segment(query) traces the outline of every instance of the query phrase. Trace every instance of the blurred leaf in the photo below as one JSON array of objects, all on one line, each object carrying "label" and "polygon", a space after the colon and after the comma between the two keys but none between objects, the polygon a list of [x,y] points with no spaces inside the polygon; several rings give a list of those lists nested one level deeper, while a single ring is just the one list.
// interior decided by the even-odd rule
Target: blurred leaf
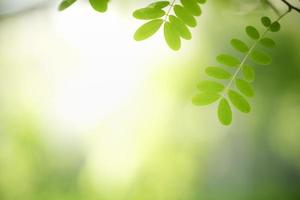
[{"label": "blurred leaf", "polygon": [[150,21],[144,24],[135,32],[134,37],[135,40],[138,41],[144,40],[150,37],[158,31],[161,26],[163,22],[163,20],[161,19],[157,19]]},{"label": "blurred leaf", "polygon": [[260,40],[260,44],[268,48],[272,48],[276,46],[276,45],[275,41],[270,38],[264,38]]},{"label": "blurred leaf", "polygon": [[190,14],[188,10],[187,10],[183,7],[179,5],[175,5],[174,7],[174,11],[177,17],[181,19],[185,24],[191,27],[195,27],[197,24],[196,19]]},{"label": "blurred leaf", "polygon": [[242,94],[243,94],[248,97],[252,97],[254,96],[254,92],[252,86],[246,81],[241,79],[237,79],[236,82],[236,86]]},{"label": "blurred leaf", "polygon": [[229,98],[233,105],[240,111],[245,113],[249,113],[251,109],[251,108],[248,102],[243,96],[236,92],[232,90],[231,89],[228,93]]},{"label": "blurred leaf", "polygon": [[213,81],[205,80],[207,81],[201,81],[197,86],[197,88],[201,91],[205,92],[218,93],[224,90],[224,88],[223,84]]},{"label": "blurred leaf", "polygon": [[251,53],[251,57],[254,62],[261,65],[268,65],[272,62],[272,58],[270,56],[263,52],[259,51],[254,51]]},{"label": "blurred leaf", "polygon": [[238,39],[232,39],[231,42],[231,44],[234,48],[235,49],[240,52],[245,53],[249,51],[249,49],[247,45],[242,41]]},{"label": "blurred leaf", "polygon": [[197,16],[201,15],[201,11],[200,7],[197,2],[196,0],[180,0],[182,4],[192,15]]},{"label": "blurred leaf", "polygon": [[216,101],[220,98],[220,95],[215,93],[202,93],[195,95],[192,100],[193,104],[196,105],[201,106],[208,105],[215,102]]},{"label": "blurred leaf", "polygon": [[94,10],[98,11],[99,12],[105,12],[107,9],[108,4],[109,0],[89,0],[90,3]]},{"label": "blurred leaf", "polygon": [[270,29],[272,32],[278,32],[281,28],[281,26],[279,22],[275,22],[271,24]]},{"label": "blurred leaf", "polygon": [[218,79],[229,79],[231,78],[231,74],[223,69],[219,67],[207,67],[205,71],[207,75]]},{"label": "blurred leaf", "polygon": [[219,101],[218,112],[218,117],[220,122],[224,125],[230,125],[232,121],[232,113],[231,108],[228,102],[225,98],[222,98],[220,102]]},{"label": "blurred leaf", "polygon": [[230,55],[224,54],[220,54],[222,55],[217,56],[217,60],[220,64],[224,64],[224,65],[232,67],[236,67],[240,64],[240,60]]},{"label": "blurred leaf", "polygon": [[255,27],[251,26],[247,26],[246,28],[246,32],[249,37],[256,40],[259,39],[260,35],[258,31]]},{"label": "blurred leaf", "polygon": [[174,27],[172,23],[168,22],[167,21],[164,25],[164,34],[165,40],[169,47],[174,50],[179,50],[181,46],[181,42],[180,37],[178,33]]},{"label": "blurred leaf", "polygon": [[244,77],[247,81],[251,82],[255,80],[255,72],[253,68],[249,66],[247,66],[247,65],[243,67],[243,73]]},{"label": "blurred leaf", "polygon": [[58,10],[61,11],[62,11],[69,7],[77,1],[78,0],[63,0],[60,4]]},{"label": "blurred leaf", "polygon": [[272,23],[270,18],[265,16],[261,18],[261,20],[262,24],[266,27],[269,27],[271,24]]}]

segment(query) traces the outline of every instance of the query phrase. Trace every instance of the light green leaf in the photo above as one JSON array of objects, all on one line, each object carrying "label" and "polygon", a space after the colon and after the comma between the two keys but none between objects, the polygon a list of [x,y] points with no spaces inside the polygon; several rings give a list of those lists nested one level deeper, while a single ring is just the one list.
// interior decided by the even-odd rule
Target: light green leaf
[{"label": "light green leaf", "polygon": [[192,35],[190,31],[186,25],[184,24],[182,20],[172,15],[170,15],[169,18],[170,23],[175,27],[176,27],[176,30],[182,38],[189,40],[192,38]]},{"label": "light green leaf", "polygon": [[230,125],[232,121],[232,113],[231,108],[228,102],[225,98],[222,98],[220,102],[219,101],[218,112],[218,118],[220,122],[224,125]]},{"label": "light green leaf", "polygon": [[238,39],[232,39],[231,42],[231,44],[234,48],[235,49],[240,52],[245,53],[249,51],[249,49],[247,45],[242,41]]},{"label": "light green leaf", "polygon": [[272,23],[269,17],[264,16],[264,17],[261,18],[261,21],[262,23],[265,27],[269,27],[271,24]]},{"label": "light green leaf", "polygon": [[281,26],[279,22],[275,22],[270,25],[270,30],[273,32],[278,32],[281,28]]},{"label": "light green leaf", "polygon": [[249,66],[245,65],[244,67],[243,65],[243,73],[244,77],[247,81],[252,82],[255,80],[255,72],[253,68]]},{"label": "light green leaf", "polygon": [[195,95],[192,100],[192,101],[194,105],[203,106],[211,104],[218,100],[220,97],[220,95],[215,93],[201,93],[196,95]]},{"label": "light green leaf", "polygon": [[222,64],[223,64],[230,67],[236,67],[240,64],[240,60],[230,55],[222,54],[218,56],[216,57],[218,58],[216,58],[219,63]]},{"label": "light green leaf", "polygon": [[152,8],[162,9],[168,6],[169,4],[170,6],[170,2],[168,1],[158,1],[153,3],[152,3],[147,6],[147,7]]},{"label": "light green leaf", "polygon": [[248,102],[243,96],[236,92],[232,90],[231,89],[228,93],[229,98],[233,105],[240,111],[244,113],[249,113],[251,110],[251,108]]},{"label": "light green leaf", "polygon": [[207,67],[205,71],[207,75],[218,79],[229,79],[231,78],[231,74],[223,69],[219,67]]},{"label": "light green leaf", "polygon": [[258,31],[255,27],[251,26],[247,26],[246,28],[246,32],[249,37],[255,40],[259,39],[260,37],[260,35]]},{"label": "light green leaf", "polygon": [[181,42],[180,37],[174,26],[170,22],[166,22],[164,25],[164,34],[165,40],[169,47],[174,50],[179,50],[181,46]]},{"label": "light green leaf", "polygon": [[202,80],[199,84],[198,82],[197,88],[201,91],[205,92],[218,93],[223,91],[224,89],[224,88],[223,84],[213,81],[207,80],[203,81]]},{"label": "light green leaf", "polygon": [[159,18],[165,15],[165,11],[162,10],[157,8],[150,8],[146,7],[148,8],[142,8],[137,10],[133,12],[133,16],[138,19],[146,20],[155,19]]},{"label": "light green leaf", "polygon": [[196,0],[180,0],[182,4],[192,15],[197,16],[201,15],[201,11],[200,7],[197,2]]},{"label": "light green leaf", "polygon": [[108,4],[109,0],[89,0],[90,3],[94,10],[98,11],[99,12],[105,12],[107,9]]},{"label": "light green leaf", "polygon": [[276,45],[275,41],[270,38],[264,38],[260,40],[260,44],[268,48],[272,48],[276,46]]},{"label": "light green leaf", "polygon": [[254,92],[252,86],[246,81],[241,79],[237,79],[236,82],[236,86],[242,94],[243,94],[248,97],[252,97],[254,96]]},{"label": "light green leaf", "polygon": [[163,20],[161,19],[156,19],[151,21],[150,21],[141,26],[135,33],[134,35],[134,39],[137,41],[145,40],[146,39],[150,37],[158,31],[161,26],[163,22]]},{"label": "light green leaf", "polygon": [[177,17],[181,19],[185,24],[191,27],[195,27],[197,24],[197,22],[193,15],[191,15],[189,11],[183,7],[179,5],[175,5],[174,7],[174,11]]},{"label": "light green leaf", "polygon": [[60,4],[58,8],[59,11],[62,11],[69,7],[77,1],[78,0],[63,0]]},{"label": "light green leaf", "polygon": [[263,52],[259,51],[254,51],[251,53],[251,57],[254,62],[261,65],[267,65],[271,64],[272,60],[272,58],[270,56]]}]

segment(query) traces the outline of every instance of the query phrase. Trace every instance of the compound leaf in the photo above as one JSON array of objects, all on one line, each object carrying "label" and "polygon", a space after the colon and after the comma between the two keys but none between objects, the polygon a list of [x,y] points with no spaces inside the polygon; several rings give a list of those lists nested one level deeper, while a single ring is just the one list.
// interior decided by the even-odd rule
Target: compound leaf
[{"label": "compound leaf", "polygon": [[240,52],[245,53],[249,51],[249,47],[242,41],[238,39],[232,39],[231,42],[231,46],[232,44],[233,48]]},{"label": "compound leaf", "polygon": [[255,27],[251,26],[247,26],[246,28],[246,32],[249,37],[255,40],[259,39],[260,37],[260,35],[258,31]]},{"label": "compound leaf", "polygon": [[260,44],[268,48],[272,48],[276,46],[276,45],[275,41],[270,38],[266,38],[268,37],[264,38],[260,40]]},{"label": "compound leaf", "polygon": [[272,23],[270,18],[265,16],[261,18],[261,20],[262,24],[266,27],[269,27],[271,24]]},{"label": "compound leaf", "polygon": [[176,27],[176,30],[182,38],[189,40],[192,38],[192,35],[190,31],[186,25],[184,24],[182,20],[178,18],[173,15],[170,15],[169,18],[170,23],[175,27]]},{"label": "compound leaf", "polygon": [[247,66],[243,66],[243,71],[242,69],[244,77],[247,81],[252,82],[255,80],[255,72],[253,68],[249,66],[245,65]]},{"label": "compound leaf", "polygon": [[190,13],[187,9],[179,5],[175,5],[174,7],[174,11],[177,17],[181,19],[185,24],[191,27],[195,27],[197,24],[197,22],[193,15],[191,14]]},{"label": "compound leaf", "polygon": [[159,18],[165,15],[165,11],[162,10],[157,8],[152,8],[148,7],[146,8],[142,8],[137,10],[133,12],[133,16],[138,19],[146,20],[155,19]]},{"label": "compound leaf", "polygon": [[192,15],[197,16],[201,15],[201,9],[196,0],[180,0],[182,4]]},{"label": "compound leaf", "polygon": [[273,32],[278,32],[281,28],[281,26],[279,22],[275,22],[270,25],[270,30]]}]

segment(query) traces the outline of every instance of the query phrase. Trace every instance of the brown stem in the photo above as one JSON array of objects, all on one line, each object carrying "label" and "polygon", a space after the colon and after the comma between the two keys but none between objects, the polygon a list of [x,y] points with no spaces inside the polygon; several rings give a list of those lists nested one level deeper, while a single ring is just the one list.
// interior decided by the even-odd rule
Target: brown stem
[{"label": "brown stem", "polygon": [[286,4],[288,7],[290,11],[294,10],[298,12],[299,14],[300,12],[300,8],[294,6],[286,0],[282,0],[282,2]]}]

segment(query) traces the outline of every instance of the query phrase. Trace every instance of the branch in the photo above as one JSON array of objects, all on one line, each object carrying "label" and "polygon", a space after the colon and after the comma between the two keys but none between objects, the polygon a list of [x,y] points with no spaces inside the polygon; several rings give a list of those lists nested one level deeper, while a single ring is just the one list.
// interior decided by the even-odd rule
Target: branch
[{"label": "branch", "polygon": [[286,4],[288,6],[289,10],[290,11],[294,10],[298,12],[299,14],[300,12],[300,8],[294,6],[286,0],[282,0],[282,2]]}]

